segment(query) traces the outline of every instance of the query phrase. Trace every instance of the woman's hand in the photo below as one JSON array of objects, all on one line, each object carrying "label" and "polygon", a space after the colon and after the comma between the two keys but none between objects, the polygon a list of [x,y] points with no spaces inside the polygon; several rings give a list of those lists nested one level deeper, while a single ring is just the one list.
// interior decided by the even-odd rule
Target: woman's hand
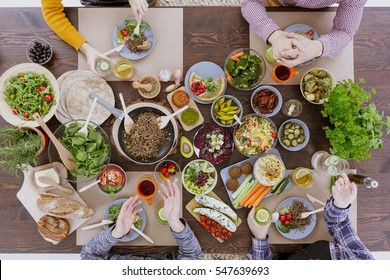
[{"label": "woman's hand", "polygon": [[132,9],[133,13],[136,18],[137,21],[139,21],[141,16],[144,16],[146,13],[149,6],[146,0],[129,0],[129,3]]},{"label": "woman's hand", "polygon": [[95,63],[98,58],[103,58],[109,61],[110,59],[106,56],[101,53],[86,42],[85,43],[84,42],[80,48],[80,51],[85,55],[87,62],[88,65],[93,73],[99,76],[103,76],[95,70]]},{"label": "woman's hand", "polygon": [[120,238],[127,234],[129,232],[134,221],[134,218],[138,212],[142,211],[142,208],[136,206],[141,205],[141,201],[140,201],[138,196],[133,196],[135,197],[130,197],[122,206],[118,217],[116,223],[115,227],[112,231],[112,236],[115,238]]},{"label": "woman's hand", "polygon": [[335,206],[342,209],[346,208],[356,199],[357,193],[357,187],[355,183],[351,183],[348,177],[344,172],[341,177],[343,178],[338,178],[335,183],[335,186],[333,186],[332,191],[334,202],[333,202]]},{"label": "woman's hand", "polygon": [[167,219],[170,226],[174,232],[180,232],[184,230],[184,226],[180,219],[180,205],[181,203],[180,192],[176,184],[168,180],[168,188],[162,183],[159,191],[158,189],[159,194],[163,197],[164,201],[164,214]]}]

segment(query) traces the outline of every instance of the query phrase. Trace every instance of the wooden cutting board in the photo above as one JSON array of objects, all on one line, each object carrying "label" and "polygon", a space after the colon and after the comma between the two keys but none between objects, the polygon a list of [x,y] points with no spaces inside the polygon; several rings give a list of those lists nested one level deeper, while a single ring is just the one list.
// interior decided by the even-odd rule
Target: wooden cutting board
[{"label": "wooden cutting board", "polygon": [[[207,207],[200,204],[195,201],[195,196],[186,206],[185,208],[200,222],[200,215],[198,214],[193,213],[192,210],[199,207],[207,208]],[[215,193],[211,191],[207,195],[212,197],[218,200],[222,201]],[[242,221],[239,216],[238,219],[236,222],[232,220],[237,227],[242,223]],[[218,238],[213,235],[211,235],[215,238],[221,243],[225,241],[224,239]],[[234,236],[234,233],[233,234]]]}]

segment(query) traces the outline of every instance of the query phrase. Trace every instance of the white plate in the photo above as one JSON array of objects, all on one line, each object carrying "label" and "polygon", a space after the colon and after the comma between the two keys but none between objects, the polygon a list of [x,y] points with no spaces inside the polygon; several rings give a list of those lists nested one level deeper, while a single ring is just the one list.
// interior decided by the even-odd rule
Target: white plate
[{"label": "white plate", "polygon": [[[108,214],[109,208],[113,205],[118,205],[127,201],[127,198],[123,198],[116,200],[111,203],[110,204],[105,210],[103,215],[103,219],[108,220],[112,220],[112,219]],[[130,233],[124,236],[119,240],[122,242],[126,242],[131,241],[135,239],[139,236],[139,234],[133,230],[131,230]],[[140,231],[144,231],[146,224],[146,216],[144,210],[141,211],[137,213],[142,219],[142,225]],[[104,225],[104,229],[106,229],[110,226],[108,225]],[[143,207],[139,206],[137,207],[141,208]]]},{"label": "white plate", "polygon": [[202,77],[207,78],[211,77],[212,79],[216,79],[222,76],[224,78],[225,84],[225,88],[226,90],[226,85],[227,83],[223,69],[215,63],[207,61],[203,61],[193,65],[187,72],[184,80],[185,84],[186,92],[190,95],[193,100],[201,104],[209,104],[213,103],[213,100],[209,101],[204,101],[197,98],[192,92],[190,88],[189,80],[192,73],[194,72],[198,75]]},{"label": "white plate", "polygon": [[[154,30],[148,22],[142,21],[143,22],[147,23],[150,27],[150,29],[146,29],[142,31],[146,37],[150,42],[152,46],[148,49],[139,53],[134,53],[132,52],[125,46],[119,53],[121,56],[131,60],[138,60],[143,58],[150,54],[155,44],[155,34]],[[113,31],[112,38],[113,45],[115,48],[121,45],[118,41],[118,27],[121,28],[125,26],[125,20],[124,20],[117,24]],[[126,20],[137,20],[134,18],[129,18]]]},{"label": "white plate", "polygon": [[[244,163],[248,163],[252,164],[253,167],[256,161],[257,161],[258,157],[252,157],[245,160],[232,165],[225,168],[221,170],[220,175],[224,184],[226,190],[228,194],[230,200],[232,204],[235,209],[239,209],[243,207],[241,206],[235,207],[233,204],[234,199],[230,196],[233,194],[233,191],[229,190],[226,186],[227,181],[230,179],[229,171],[231,167],[236,166],[237,166],[241,167]],[[279,152],[277,149],[273,149],[268,153],[279,157],[280,159],[281,157]],[[247,175],[243,174],[237,179],[240,185],[245,179]],[[291,186],[291,181],[290,181],[285,188],[286,189],[290,188]],[[274,195],[270,192],[263,198],[270,197],[268,196]],[[286,169],[285,172],[284,178],[288,177],[288,173]],[[256,180],[252,171],[252,180]]]},{"label": "white plate", "polygon": [[[296,229],[291,229],[289,233],[285,233],[281,231],[278,227],[281,223],[281,221],[279,220],[275,222],[275,225],[280,234],[289,239],[293,240],[297,240],[302,239],[309,235],[314,229],[316,225],[316,220],[317,216],[316,214],[312,214],[310,224],[306,225],[304,230]],[[280,208],[286,205],[290,206],[291,205],[293,201],[301,201],[304,205],[309,211],[313,211],[315,209],[314,208],[310,202],[305,199],[298,197],[292,197],[287,199],[286,199],[279,204],[276,209],[278,209],[275,211],[279,212]]]},{"label": "white plate", "polygon": [[1,93],[0,102],[0,114],[6,121],[12,125],[17,126],[24,126],[37,127],[40,125],[35,121],[29,121],[21,119],[19,116],[13,114],[11,106],[8,105],[3,96],[4,96],[3,92],[5,91],[6,81],[12,77],[16,76],[19,73],[27,73],[44,74],[49,81],[54,91],[54,98],[52,102],[55,102],[51,107],[47,115],[42,119],[46,124],[53,116],[57,108],[59,103],[60,93],[59,87],[56,79],[52,73],[44,67],[37,64],[31,63],[22,63],[24,64],[19,64],[12,67],[3,73],[0,78],[0,89]]}]

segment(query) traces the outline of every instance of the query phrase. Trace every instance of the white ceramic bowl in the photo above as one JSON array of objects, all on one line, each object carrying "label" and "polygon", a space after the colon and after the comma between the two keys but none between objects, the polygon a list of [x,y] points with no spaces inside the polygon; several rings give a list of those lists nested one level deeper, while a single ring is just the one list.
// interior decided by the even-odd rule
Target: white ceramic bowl
[{"label": "white ceramic bowl", "polygon": [[243,107],[241,103],[236,97],[229,95],[223,95],[214,100],[214,101],[211,106],[211,115],[214,122],[223,127],[231,127],[237,124],[237,122],[235,119],[232,124],[228,125],[224,125],[219,118],[217,118],[215,113],[214,111],[214,107],[217,102],[222,98],[225,98],[225,100],[232,100],[232,106],[238,106],[240,109],[240,111],[238,115],[236,116],[240,119],[242,118],[243,114]]},{"label": "white ceramic bowl", "polygon": [[[251,106],[254,112],[259,115],[269,117],[271,117],[275,115],[279,112],[282,107],[282,105],[283,101],[281,93],[274,87],[270,86],[260,86],[254,91],[251,97]],[[262,90],[269,90],[275,93],[276,94],[278,99],[278,103],[272,112],[267,114],[260,113],[259,107],[255,105],[253,101],[256,94]]]},{"label": "white ceramic bowl", "polygon": [[[293,151],[298,151],[302,149],[308,144],[310,137],[310,132],[306,124],[300,120],[296,119],[290,119],[286,121],[279,127],[278,134],[278,138],[279,142],[286,150]],[[284,131],[284,126],[289,122],[299,124],[302,128],[304,130],[305,138],[304,142],[294,147],[295,146],[291,146],[289,147],[284,144],[282,140],[283,135]]]},{"label": "white ceramic bowl", "polygon": [[[19,64],[12,67],[3,73],[0,78],[0,91],[4,92],[6,88],[6,81],[11,78],[18,75],[20,73],[25,73],[44,74],[50,83],[54,91],[53,101],[50,109],[48,113],[43,117],[43,121],[46,123],[52,118],[58,106],[60,98],[60,92],[58,84],[56,79],[52,73],[44,67],[37,64],[31,63],[22,63],[24,64]],[[39,125],[36,121],[28,120],[21,119],[18,115],[13,114],[11,106],[5,101],[3,93],[0,99],[0,114],[6,121],[12,125],[17,126],[21,126],[38,127]]]},{"label": "white ceramic bowl", "polygon": [[[201,194],[206,194],[213,190],[217,183],[218,175],[217,169],[214,166],[214,165],[207,161],[202,159],[198,159],[190,162],[184,167],[182,174],[182,181],[183,185],[187,191],[194,195]],[[214,169],[214,180],[213,184],[209,186],[202,191],[198,192],[197,192],[192,189],[186,184],[186,180],[185,180],[187,169],[195,164],[199,163],[202,165],[205,163],[203,162],[207,162],[208,163],[208,167],[213,167]]]},{"label": "white ceramic bowl", "polygon": [[[311,103],[314,104],[318,105],[323,104],[326,99],[326,98],[321,99],[320,102],[310,101],[305,94],[304,85],[304,80],[307,74],[308,74],[313,70],[324,71],[328,74],[326,75],[331,78],[331,88],[335,86],[336,82],[336,81],[332,73],[330,73],[327,69],[321,68],[313,68],[309,70],[303,75],[302,76],[300,83],[300,89],[301,93],[306,100]],[[328,92],[330,90],[329,88]]]}]

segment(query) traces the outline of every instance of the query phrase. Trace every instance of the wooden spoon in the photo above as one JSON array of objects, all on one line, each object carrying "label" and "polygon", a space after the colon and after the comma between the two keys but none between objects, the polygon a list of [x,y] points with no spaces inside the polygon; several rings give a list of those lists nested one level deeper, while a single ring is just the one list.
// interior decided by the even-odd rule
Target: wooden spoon
[{"label": "wooden spoon", "polygon": [[39,114],[40,113],[34,113],[33,116],[38,123],[46,133],[56,148],[63,163],[68,170],[72,171],[76,170],[76,164],[75,159],[69,150],[63,146],[47,126]]},{"label": "wooden spoon", "polygon": [[132,84],[133,88],[137,89],[140,88],[141,88],[148,92],[152,90],[152,85],[148,83],[146,84],[141,84],[140,82],[136,81],[135,80]]}]

